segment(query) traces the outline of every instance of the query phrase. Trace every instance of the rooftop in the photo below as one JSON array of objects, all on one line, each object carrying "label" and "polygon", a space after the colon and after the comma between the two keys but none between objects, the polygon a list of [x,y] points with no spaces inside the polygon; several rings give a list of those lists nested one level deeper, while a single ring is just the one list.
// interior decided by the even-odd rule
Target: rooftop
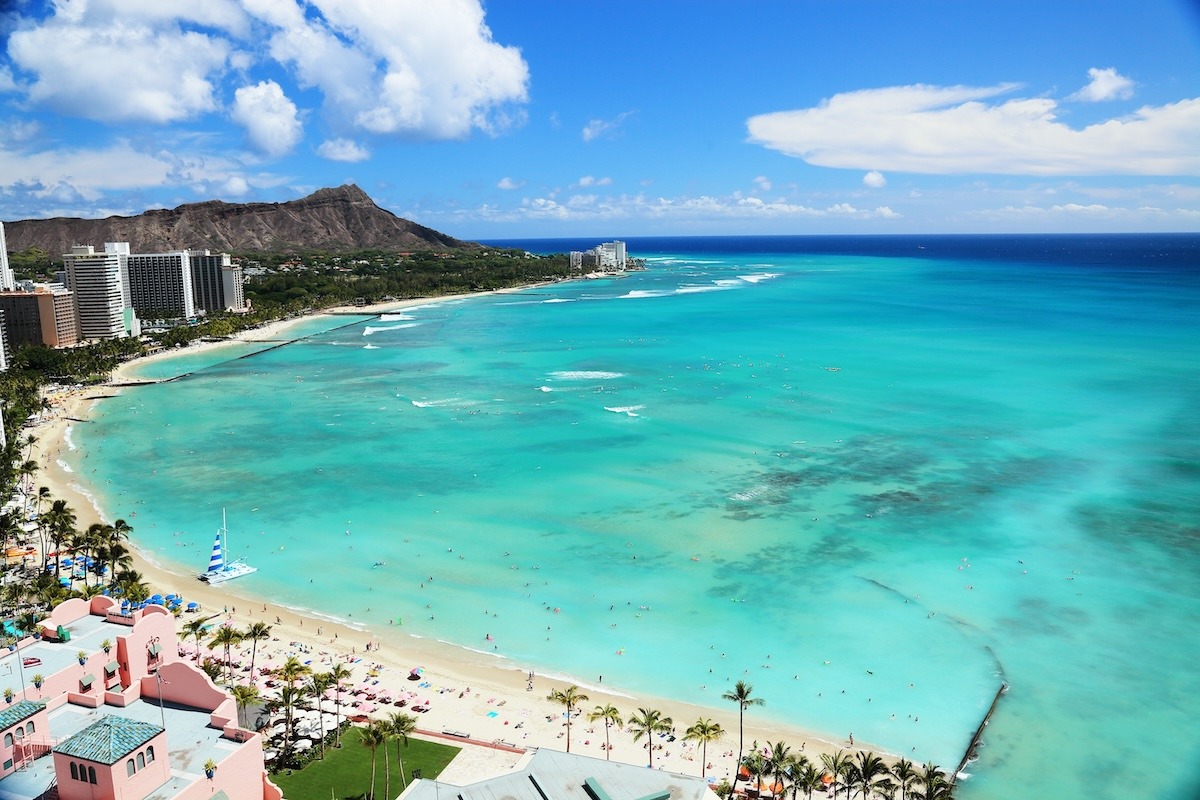
[{"label": "rooftop", "polygon": [[652,800],[715,800],[716,796],[702,778],[545,749],[535,751],[522,768],[508,774],[462,786],[431,780],[420,780],[413,783],[403,795],[404,800],[437,800],[443,794],[452,795],[458,800]]},{"label": "rooftop", "polygon": [[[171,780],[159,787],[143,800],[167,800],[176,796],[195,781],[203,777],[205,762],[210,758],[219,764],[243,745],[223,738],[221,729],[209,727],[210,711],[167,703],[161,709],[156,698],[144,697],[121,710],[105,705],[97,710],[68,703],[50,712],[48,719],[50,735],[64,745],[72,738],[106,717],[119,717],[145,724],[157,730],[165,726],[167,730]],[[6,800],[35,800],[54,782],[53,758],[37,758],[27,769],[8,775],[0,785],[0,796]]]},{"label": "rooftop", "polygon": [[108,765],[114,764],[164,731],[160,726],[137,720],[110,714],[70,737],[54,748],[55,752]]}]

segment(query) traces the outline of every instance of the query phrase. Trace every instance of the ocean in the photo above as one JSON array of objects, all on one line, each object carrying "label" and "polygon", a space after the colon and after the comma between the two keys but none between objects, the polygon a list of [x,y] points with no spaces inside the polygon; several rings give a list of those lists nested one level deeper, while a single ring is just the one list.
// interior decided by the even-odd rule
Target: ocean
[{"label": "ocean", "polygon": [[[98,403],[92,424],[75,426],[68,463],[110,516],[132,520],[138,545],[183,573],[201,570],[225,508],[233,552],[260,568],[238,588],[363,625],[388,627],[490,653],[510,666],[717,707],[735,680],[746,679],[766,704],[750,713],[954,769],[1003,682],[1008,684],[957,796],[965,799],[1195,797],[1200,786],[1200,404],[1200,235],[1168,235],[659,238],[626,240],[646,271],[471,299],[444,299],[378,317],[341,317],[305,323],[297,343],[251,355],[260,345],[146,365],[145,376],[188,375]],[[591,248],[592,239],[497,242],[542,253]]]}]

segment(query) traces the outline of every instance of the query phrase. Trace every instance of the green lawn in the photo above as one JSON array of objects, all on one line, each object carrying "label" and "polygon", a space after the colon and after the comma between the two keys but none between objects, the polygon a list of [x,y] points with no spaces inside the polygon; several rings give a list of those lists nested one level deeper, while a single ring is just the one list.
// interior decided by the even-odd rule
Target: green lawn
[{"label": "green lawn", "polygon": [[[315,760],[305,768],[289,774],[285,771],[272,776],[272,780],[283,792],[285,800],[359,800],[367,795],[370,788],[371,751],[361,744],[361,728],[353,727],[343,733],[341,749],[328,749],[324,760]],[[411,776],[413,770],[419,770],[423,778],[435,778],[459,751],[457,747],[410,738],[407,747],[401,747],[406,775]],[[390,800],[401,793],[402,785],[396,759],[396,744],[388,743],[388,757],[391,763],[391,783],[389,797],[384,796],[384,755],[381,747],[376,753],[376,773],[375,796],[381,800]]]}]

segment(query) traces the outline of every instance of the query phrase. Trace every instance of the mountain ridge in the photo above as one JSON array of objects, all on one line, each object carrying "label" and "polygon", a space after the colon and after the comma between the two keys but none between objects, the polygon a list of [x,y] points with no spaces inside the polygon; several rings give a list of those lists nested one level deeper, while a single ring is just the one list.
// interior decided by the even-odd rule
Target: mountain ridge
[{"label": "mountain ridge", "polygon": [[55,257],[68,252],[73,245],[92,244],[99,248],[106,242],[129,242],[133,252],[148,253],[187,249],[226,252],[274,252],[292,250],[345,252],[362,249],[415,250],[443,250],[478,246],[405,219],[379,207],[361,188],[353,183],[321,189],[299,199],[282,202],[230,203],[216,199],[184,204],[172,209],[153,209],[134,216],[112,216],[101,219],[70,218],[28,219],[5,223],[6,241],[11,252],[21,252],[35,246]]}]

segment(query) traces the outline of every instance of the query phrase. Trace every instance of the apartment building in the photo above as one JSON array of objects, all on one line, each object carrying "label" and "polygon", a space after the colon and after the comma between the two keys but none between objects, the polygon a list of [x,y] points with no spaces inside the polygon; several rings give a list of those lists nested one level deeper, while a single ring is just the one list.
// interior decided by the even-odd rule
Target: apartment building
[{"label": "apartment building", "polygon": [[73,293],[60,284],[33,284],[23,281],[16,291],[0,291],[0,311],[3,315],[3,331],[9,345],[14,349],[24,344],[43,345],[54,348],[75,346],[79,341],[79,320]]},{"label": "apartment building", "polygon": [[82,340],[121,338],[141,333],[131,304],[128,287],[127,264],[130,246],[126,243],[106,243],[104,252],[97,252],[92,245],[77,245],[63,257],[66,268],[67,286],[74,294],[79,324],[79,335]]}]

